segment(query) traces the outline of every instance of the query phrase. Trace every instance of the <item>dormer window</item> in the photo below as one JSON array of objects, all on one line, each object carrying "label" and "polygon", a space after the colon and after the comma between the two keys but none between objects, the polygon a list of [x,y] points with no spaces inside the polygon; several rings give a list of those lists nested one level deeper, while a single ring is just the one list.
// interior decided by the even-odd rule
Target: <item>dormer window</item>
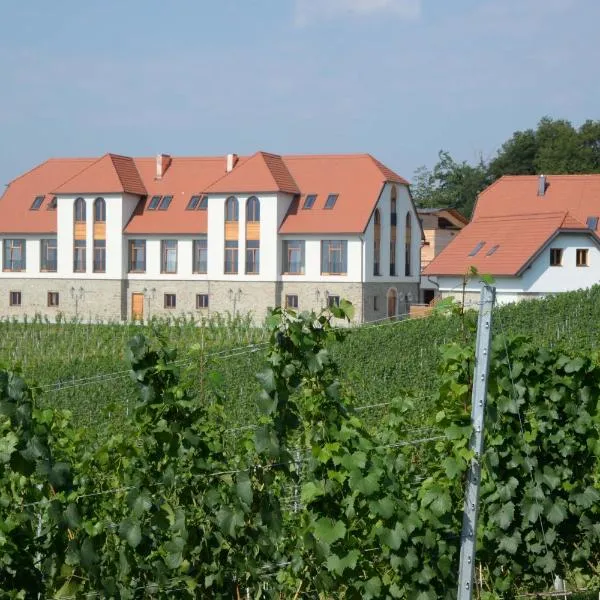
[{"label": "dormer window", "polygon": [[44,195],[38,195],[40,196],[36,196],[30,208],[30,210],[39,210],[42,204],[44,199]]},{"label": "dormer window", "polygon": [[152,196],[147,208],[149,210],[156,210],[161,201],[162,196],[158,195]]},{"label": "dormer window", "polygon": [[324,208],[327,209],[332,209],[334,206],[337,200],[338,196],[338,194],[329,194],[326,201]]},{"label": "dormer window", "polygon": [[305,198],[304,203],[302,208],[306,210],[312,209],[313,206],[317,198],[317,194],[307,194]]},{"label": "dormer window", "polygon": [[165,196],[163,196],[161,201],[158,207],[158,210],[165,211],[168,209],[173,198],[173,196],[169,195]]}]

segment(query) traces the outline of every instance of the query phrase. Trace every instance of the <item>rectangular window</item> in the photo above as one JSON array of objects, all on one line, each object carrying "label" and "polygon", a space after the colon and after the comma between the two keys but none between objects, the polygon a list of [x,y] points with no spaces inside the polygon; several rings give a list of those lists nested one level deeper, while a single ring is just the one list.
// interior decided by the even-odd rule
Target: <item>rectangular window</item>
[{"label": "rectangular window", "polygon": [[176,294],[166,293],[164,295],[164,308],[167,309],[175,309],[176,307]]},{"label": "rectangular window", "polygon": [[380,241],[376,239],[374,243],[374,256],[373,275],[378,277],[381,273],[380,272]]},{"label": "rectangular window", "polygon": [[48,307],[58,307],[59,305],[59,293],[57,292],[48,292],[47,297],[47,303]]},{"label": "rectangular window", "polygon": [[57,243],[56,239],[41,239],[40,258],[40,270],[44,272],[57,272]]},{"label": "rectangular window", "polygon": [[169,195],[163,197],[158,207],[158,210],[165,211],[168,209],[173,198],[173,196]]},{"label": "rectangular window", "polygon": [[305,241],[301,240],[283,240],[283,273],[288,274],[304,274],[305,270]]},{"label": "rectangular window", "polygon": [[550,251],[550,266],[560,266],[562,265],[562,261],[563,249],[559,248],[551,248]]},{"label": "rectangular window", "polygon": [[468,256],[473,256],[477,255],[477,254],[485,244],[484,240],[480,242],[478,242],[478,243],[469,254]]},{"label": "rectangular window", "polygon": [[94,240],[93,259],[93,272],[102,273],[106,271],[106,240]]},{"label": "rectangular window", "polygon": [[197,207],[200,201],[200,196],[198,195],[193,195],[190,199],[187,206],[186,205],[186,210],[195,210]]},{"label": "rectangular window", "polygon": [[331,209],[334,207],[338,197],[338,194],[329,194],[326,201],[324,208],[327,209]]},{"label": "rectangular window", "polygon": [[312,208],[316,200],[317,196],[316,194],[307,194],[305,198],[304,203],[302,208],[308,210]]},{"label": "rectangular window", "polygon": [[9,294],[9,305],[12,306],[21,306],[21,300],[22,300],[20,291],[10,291]]},{"label": "rectangular window", "polygon": [[393,239],[390,243],[390,276],[396,276],[396,243]]},{"label": "rectangular window", "polygon": [[74,247],[73,270],[75,272],[86,272],[86,240],[74,240]]},{"label": "rectangular window", "polygon": [[375,295],[374,297],[373,295],[373,310],[377,312],[378,310],[379,312],[379,297]]},{"label": "rectangular window", "polygon": [[177,240],[161,240],[161,273],[172,274],[177,273]]},{"label": "rectangular window", "polygon": [[3,270],[17,272],[26,270],[26,245],[24,239],[5,239],[3,246],[4,253],[3,262]]},{"label": "rectangular window", "polygon": [[129,240],[129,272],[136,273],[145,273],[146,269],[146,241],[137,239],[138,240]]},{"label": "rectangular window", "polygon": [[209,306],[209,295],[207,294],[197,294],[196,297],[196,309],[207,309]]},{"label": "rectangular window", "polygon": [[156,209],[160,203],[162,197],[159,195],[154,195],[156,196],[152,196],[147,208],[149,210],[156,210]]},{"label": "rectangular window", "polygon": [[321,244],[322,258],[321,270],[322,274],[342,275],[347,273],[347,240],[324,240]]},{"label": "rectangular window", "polygon": [[331,295],[327,297],[327,306],[330,308],[335,307],[339,307],[340,301],[340,297],[338,296],[333,296]]},{"label": "rectangular window", "polygon": [[238,240],[226,240],[225,243],[225,253],[224,270],[225,274],[238,274]]},{"label": "rectangular window", "polygon": [[203,274],[207,274],[207,239],[205,238],[203,239],[193,240],[193,273]]},{"label": "rectangular window", "polygon": [[57,206],[57,198],[55,195],[50,201],[47,206],[47,210],[56,210]]},{"label": "rectangular window", "polygon": [[287,294],[285,297],[285,308],[290,309],[298,309],[298,295],[296,294]]},{"label": "rectangular window", "polygon": [[596,216],[589,216],[588,218],[587,216],[586,224],[589,229],[595,230],[597,227],[599,218]]},{"label": "rectangular window", "polygon": [[588,266],[588,249],[577,249],[576,252],[576,265],[579,267]]},{"label": "rectangular window", "polygon": [[259,266],[260,252],[260,242],[257,240],[247,240],[246,245],[246,274],[258,274],[260,265]]},{"label": "rectangular window", "polygon": [[30,208],[30,210],[39,210],[42,204],[44,199],[44,195],[38,195],[40,196],[36,196]]}]

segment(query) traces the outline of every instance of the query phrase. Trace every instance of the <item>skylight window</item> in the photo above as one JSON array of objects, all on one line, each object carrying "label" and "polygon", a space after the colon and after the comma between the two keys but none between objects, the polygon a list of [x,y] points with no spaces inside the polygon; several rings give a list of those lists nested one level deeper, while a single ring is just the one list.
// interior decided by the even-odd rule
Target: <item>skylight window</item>
[{"label": "skylight window", "polygon": [[30,208],[30,210],[39,210],[42,204],[44,199],[44,195],[38,195],[40,196],[36,196]]},{"label": "skylight window", "polygon": [[198,210],[207,210],[208,202],[208,198],[206,195],[202,195],[201,199],[198,206]]},{"label": "skylight window", "polygon": [[57,206],[57,197],[55,196],[54,195],[48,204],[47,209],[48,210],[56,210]]},{"label": "skylight window", "polygon": [[490,256],[494,254],[499,248],[499,244],[495,245],[487,252],[486,256]]},{"label": "skylight window", "polygon": [[198,195],[193,195],[190,200],[186,208],[186,210],[196,210],[197,207],[200,202],[201,197]]},{"label": "skylight window", "polygon": [[474,256],[482,249],[485,244],[485,242],[481,240],[469,254],[468,256]]},{"label": "skylight window", "polygon": [[161,200],[159,207],[158,205],[158,210],[165,211],[168,209],[171,202],[173,198],[173,196],[167,195],[168,196],[163,196],[162,201]]},{"label": "skylight window", "polygon": [[332,209],[334,206],[337,200],[338,196],[338,194],[329,194],[326,201],[324,208],[327,209]]},{"label": "skylight window", "polygon": [[161,201],[162,197],[159,195],[154,195],[156,196],[152,196],[150,203],[148,205],[147,209],[150,210],[156,210]]},{"label": "skylight window", "polygon": [[598,225],[599,217],[595,216],[588,216],[587,219],[586,224],[588,228],[592,230],[596,230]]},{"label": "skylight window", "polygon": [[308,194],[305,198],[304,204],[303,205],[303,209],[304,209],[308,210],[312,208],[316,200],[317,196],[316,194]]}]

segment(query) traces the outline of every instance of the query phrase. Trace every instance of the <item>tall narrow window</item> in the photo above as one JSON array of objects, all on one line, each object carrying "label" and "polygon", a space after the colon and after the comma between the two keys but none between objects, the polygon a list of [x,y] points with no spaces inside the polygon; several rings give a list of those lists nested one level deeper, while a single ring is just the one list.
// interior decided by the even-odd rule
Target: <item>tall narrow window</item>
[{"label": "tall narrow window", "polygon": [[104,223],[106,220],[106,206],[104,198],[99,197],[94,200],[94,223]]},{"label": "tall narrow window", "polygon": [[373,275],[377,276],[380,275],[380,261],[381,239],[381,225],[380,212],[377,208],[374,213],[374,254],[373,271]]},{"label": "tall narrow window", "polygon": [[410,277],[411,275],[411,269],[412,259],[411,255],[412,227],[412,221],[410,213],[406,213],[406,218],[405,245],[405,276]]},{"label": "tall narrow window", "polygon": [[129,272],[136,273],[144,273],[146,270],[146,240],[134,239],[129,241]]},{"label": "tall narrow window", "polygon": [[224,270],[225,274],[238,274],[238,240],[225,240],[225,253]]},{"label": "tall narrow window", "polygon": [[24,239],[5,239],[3,246],[3,271],[9,271],[18,272],[26,270],[26,243]]},{"label": "tall narrow window", "polygon": [[390,209],[390,246],[389,269],[390,276],[397,276],[396,264],[397,244],[397,193],[396,188],[394,185],[391,190]]},{"label": "tall narrow window", "polygon": [[93,247],[93,272],[100,273],[104,273],[106,270],[106,244],[105,240],[95,239]]},{"label": "tall narrow window", "polygon": [[237,222],[239,219],[239,204],[237,198],[232,196],[227,199],[225,205],[225,222]]},{"label": "tall narrow window", "polygon": [[322,260],[321,269],[322,274],[339,275],[347,274],[347,240],[325,240],[321,242]]},{"label": "tall narrow window", "polygon": [[588,266],[588,249],[577,249],[576,252],[576,266],[580,267],[587,266]]},{"label": "tall narrow window", "polygon": [[177,240],[161,240],[161,273],[172,274],[177,273]]},{"label": "tall narrow window", "polygon": [[44,272],[57,272],[57,244],[56,239],[41,239],[40,256],[40,270]]},{"label": "tall narrow window", "polygon": [[86,206],[85,201],[82,197],[75,199],[74,208],[74,235],[73,258],[73,271],[78,273],[86,271]]},{"label": "tall narrow window", "polygon": [[251,196],[246,203],[246,274],[259,274],[260,270],[260,200],[255,196]]},{"label": "tall narrow window", "polygon": [[259,240],[248,240],[246,243],[246,274],[259,274]]},{"label": "tall narrow window", "polygon": [[207,274],[207,239],[206,237],[202,239],[193,240],[193,273],[200,274]]},{"label": "tall narrow window", "polygon": [[304,275],[305,269],[305,240],[283,240],[283,261],[282,270],[284,274]]},{"label": "tall narrow window", "polygon": [[86,240],[74,240],[74,247],[73,270],[75,272],[86,272]]}]

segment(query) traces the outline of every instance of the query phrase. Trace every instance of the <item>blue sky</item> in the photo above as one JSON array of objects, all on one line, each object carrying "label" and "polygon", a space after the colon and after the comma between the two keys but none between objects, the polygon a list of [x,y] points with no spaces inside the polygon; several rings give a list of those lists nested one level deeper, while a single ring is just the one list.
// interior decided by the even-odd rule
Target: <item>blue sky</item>
[{"label": "blue sky", "polygon": [[571,119],[577,126],[587,118],[600,119],[600,36],[596,35],[600,14],[599,0],[249,0],[104,0],[100,2],[30,0],[3,5],[0,44],[0,185],[50,156],[96,156],[108,151],[130,155],[250,153],[258,149],[281,153],[370,152],[408,179],[421,164],[432,166],[441,147],[458,159],[476,160],[480,155],[489,158],[514,130],[533,127],[543,115]]}]

